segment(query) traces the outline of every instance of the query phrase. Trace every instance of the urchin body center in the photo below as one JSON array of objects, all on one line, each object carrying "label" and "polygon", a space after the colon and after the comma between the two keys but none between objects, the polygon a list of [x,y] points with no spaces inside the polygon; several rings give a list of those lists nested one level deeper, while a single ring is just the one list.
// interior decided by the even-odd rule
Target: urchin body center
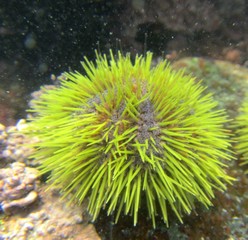
[{"label": "urchin body center", "polygon": [[[105,124],[105,128],[98,132],[98,136],[102,141],[102,145],[105,146],[104,159],[107,160],[110,158],[115,159],[121,155],[126,155],[129,162],[132,158],[133,165],[139,165],[147,168],[148,166],[144,158],[144,155],[151,159],[151,155],[162,156],[162,148],[160,144],[161,140],[159,137],[161,133],[159,126],[156,119],[156,113],[152,102],[147,93],[148,91],[142,82],[138,85],[136,80],[134,84],[130,85],[131,91],[135,94],[135,98],[130,99],[130,89],[126,89],[124,85],[121,91],[113,90],[105,90],[95,96],[88,99],[86,104],[87,108],[84,107],[84,111],[80,112],[81,118],[83,113],[95,113],[95,120],[97,124]],[[139,145],[140,151],[137,151],[137,145]]]}]

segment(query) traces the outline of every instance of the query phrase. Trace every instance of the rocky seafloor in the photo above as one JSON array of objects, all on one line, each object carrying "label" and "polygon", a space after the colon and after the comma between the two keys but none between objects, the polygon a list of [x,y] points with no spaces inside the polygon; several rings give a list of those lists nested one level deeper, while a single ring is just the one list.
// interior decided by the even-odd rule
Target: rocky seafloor
[{"label": "rocky seafloor", "polygon": [[[47,176],[40,176],[36,163],[29,159],[32,149],[29,145],[38,139],[29,139],[20,131],[26,124],[25,120],[15,119],[15,115],[8,114],[16,111],[15,104],[10,105],[3,101],[2,108],[7,114],[2,113],[0,131],[0,239],[14,239],[18,240],[31,239],[84,239],[90,240],[97,239],[104,239],[108,240],[123,239],[175,240],[179,239],[206,240],[229,240],[233,239],[242,240],[248,239],[248,176],[244,174],[245,167],[239,166],[239,156],[234,156],[237,160],[230,161],[229,174],[237,179],[224,193],[217,192],[213,201],[213,207],[207,210],[198,205],[195,211],[184,217],[184,223],[180,224],[172,215],[169,229],[163,223],[158,221],[157,228],[153,229],[150,222],[145,215],[141,217],[138,225],[134,227],[131,219],[127,216],[123,216],[117,224],[112,224],[112,218],[103,211],[96,222],[92,223],[87,213],[85,205],[79,206],[75,203],[68,203],[70,196],[63,198],[58,188],[50,188],[45,181]],[[186,72],[196,77],[196,81],[203,79],[202,84],[208,87],[207,91],[212,92],[214,97],[218,101],[221,108],[225,108],[230,118],[234,119],[239,113],[239,107],[246,98],[248,86],[248,68],[228,62],[202,58],[183,58],[171,64],[175,69],[184,68]],[[7,126],[7,123],[11,123],[18,122],[13,126]],[[8,121],[4,121],[4,116],[8,116]],[[32,95],[36,97],[39,91]]]}]

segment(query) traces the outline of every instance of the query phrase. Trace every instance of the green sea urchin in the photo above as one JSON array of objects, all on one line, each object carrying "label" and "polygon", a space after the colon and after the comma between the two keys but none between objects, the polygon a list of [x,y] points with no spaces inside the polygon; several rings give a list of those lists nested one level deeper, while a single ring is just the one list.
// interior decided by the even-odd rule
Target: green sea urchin
[{"label": "green sea urchin", "polygon": [[80,202],[89,196],[88,209],[94,221],[102,208],[107,209],[108,214],[114,214],[117,222],[121,213],[132,215],[136,226],[141,200],[146,202],[148,213],[155,228],[155,216],[160,213],[164,221],[168,225],[167,207],[170,207],[182,222],[182,212],[190,213],[196,200],[207,206],[211,205],[210,199],[214,196],[213,189],[226,190],[225,182],[232,181],[222,168],[226,166],[220,160],[229,160],[228,149],[228,134],[222,125],[227,121],[223,110],[214,110],[217,104],[212,98],[210,94],[203,95],[204,88],[192,78],[184,75],[182,71],[173,72],[166,62],[161,62],[155,67],[151,68],[152,54],[148,52],[145,57],[137,56],[133,64],[129,55],[123,56],[119,53],[116,59],[110,51],[111,59],[108,61],[106,56],[97,56],[96,65],[86,59],[83,64],[86,75],[75,72],[66,73],[67,80],[61,80],[61,86],[46,92],[36,101],[32,110],[35,116],[31,121],[29,129],[30,134],[38,137],[40,141],[35,144],[37,150],[33,156],[41,161],[41,173],[51,172],[50,181],[62,187],[65,195],[70,193]]},{"label": "green sea urchin", "polygon": [[[238,154],[239,153],[241,155],[241,159],[243,160],[240,165],[248,165],[248,102],[246,101],[245,101],[242,106],[241,109],[241,113],[236,119],[234,123],[234,127],[236,128],[237,139],[236,149]],[[248,169],[247,168],[246,173],[248,173]]]}]

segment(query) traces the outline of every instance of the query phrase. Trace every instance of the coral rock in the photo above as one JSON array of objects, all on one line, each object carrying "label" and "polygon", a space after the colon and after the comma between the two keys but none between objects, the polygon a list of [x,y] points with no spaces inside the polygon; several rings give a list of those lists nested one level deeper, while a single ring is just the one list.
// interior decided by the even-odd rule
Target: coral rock
[{"label": "coral rock", "polygon": [[2,211],[8,214],[13,213],[15,209],[25,207],[31,204],[37,200],[38,196],[36,191],[38,180],[38,170],[28,167],[23,163],[16,162],[11,164],[10,168],[6,168],[0,169],[0,200]]},{"label": "coral rock", "polygon": [[[4,162],[1,164],[13,162],[15,161],[28,163],[27,162],[27,160],[33,150],[29,145],[30,144],[37,139],[33,138],[32,139],[27,137],[22,133],[20,131],[26,126],[25,122],[26,121],[22,119],[17,122],[16,126],[12,126],[6,127],[4,125],[0,124],[0,159],[4,159]],[[32,165],[32,162],[29,162],[29,165]]]}]

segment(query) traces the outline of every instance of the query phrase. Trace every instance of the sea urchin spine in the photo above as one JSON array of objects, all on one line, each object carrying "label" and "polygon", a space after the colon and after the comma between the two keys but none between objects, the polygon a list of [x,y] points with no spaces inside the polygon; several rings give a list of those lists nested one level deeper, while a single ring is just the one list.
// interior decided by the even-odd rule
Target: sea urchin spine
[{"label": "sea urchin spine", "polygon": [[[241,111],[240,115],[236,118],[233,125],[236,130],[235,131],[237,136],[236,139],[236,149],[237,153],[241,155],[241,157],[242,161],[240,165],[248,165],[248,104],[247,99],[243,104],[240,110]],[[245,171],[247,175],[248,173],[248,169]]]}]

